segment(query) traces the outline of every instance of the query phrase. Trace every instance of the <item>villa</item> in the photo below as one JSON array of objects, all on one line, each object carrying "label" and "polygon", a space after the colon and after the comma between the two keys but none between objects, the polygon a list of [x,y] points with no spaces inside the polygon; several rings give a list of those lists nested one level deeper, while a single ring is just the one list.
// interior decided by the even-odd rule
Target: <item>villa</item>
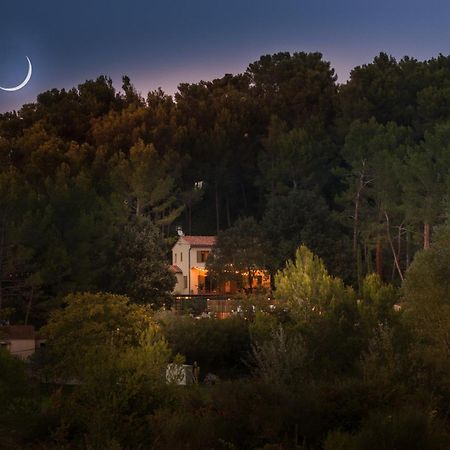
[{"label": "villa", "polygon": [[181,236],[172,249],[172,265],[170,268],[176,277],[176,283],[174,293],[180,295],[196,295],[210,293],[218,290],[208,275],[206,268],[206,261],[216,241],[216,236]]},{"label": "villa", "polygon": [[[219,286],[208,274],[206,263],[207,259],[216,242],[216,236],[187,236],[181,234],[178,240],[172,248],[172,263],[170,269],[176,278],[176,284],[174,290],[175,295],[222,295],[235,294],[238,290],[238,284],[234,281],[226,281]],[[256,270],[254,278],[252,288],[262,288],[270,289],[270,275],[264,270]],[[246,274],[242,274],[242,287],[249,289],[248,280]]]}]

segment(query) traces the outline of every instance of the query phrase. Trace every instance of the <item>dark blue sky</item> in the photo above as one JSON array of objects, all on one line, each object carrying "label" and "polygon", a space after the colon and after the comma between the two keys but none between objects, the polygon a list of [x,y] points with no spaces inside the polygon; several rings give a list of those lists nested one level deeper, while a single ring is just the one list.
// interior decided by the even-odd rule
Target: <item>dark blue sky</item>
[{"label": "dark blue sky", "polygon": [[110,75],[118,88],[121,83],[121,76],[126,73],[142,94],[159,86],[173,94],[179,82],[195,82],[245,70],[246,66],[263,54],[285,51],[321,51],[337,71],[340,81],[345,81],[352,67],[371,61],[380,50],[401,58],[406,54],[422,59],[450,53],[450,2],[431,0],[393,0],[389,1],[335,0],[132,0],[125,1],[105,0],[24,0],[20,2],[8,1],[1,5],[0,28],[0,86],[8,86],[20,83],[26,75],[26,54],[33,61],[34,73],[28,86],[16,93],[0,92],[0,112],[19,108],[23,103],[33,101],[38,93],[51,88],[69,88],[101,74]]}]

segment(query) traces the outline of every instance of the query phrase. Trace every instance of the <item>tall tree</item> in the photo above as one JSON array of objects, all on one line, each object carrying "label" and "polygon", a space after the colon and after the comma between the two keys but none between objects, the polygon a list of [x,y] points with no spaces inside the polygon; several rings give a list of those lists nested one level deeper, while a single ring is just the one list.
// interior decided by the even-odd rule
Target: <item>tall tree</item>
[{"label": "tall tree", "polygon": [[391,234],[391,228],[394,217],[400,227],[404,220],[401,209],[395,199],[400,197],[400,177],[398,173],[403,161],[407,143],[410,142],[410,131],[393,123],[382,126],[373,119],[366,123],[357,121],[353,123],[347,136],[342,153],[347,169],[339,169],[338,172],[347,184],[347,189],[342,195],[341,200],[348,208],[344,213],[351,222],[353,239],[353,253],[356,272],[361,273],[359,267],[360,249],[363,247],[368,270],[371,266],[371,250],[375,248],[375,264],[378,275],[383,278],[383,242],[387,241],[391,248],[397,269],[401,278],[402,274],[398,261],[397,250],[393,249]]},{"label": "tall tree", "polygon": [[139,217],[117,229],[114,247],[111,258],[110,274],[108,274],[106,288],[116,293],[126,295],[134,302],[144,304],[151,304],[155,307],[166,305],[167,307],[171,302],[171,295],[175,282],[173,275],[168,271],[167,250],[164,240],[157,227],[147,219]]},{"label": "tall tree", "polygon": [[263,56],[257,61],[249,65],[246,73],[250,78],[252,93],[261,99],[262,108],[269,118],[271,114],[277,114],[281,119],[293,127],[304,126],[308,123],[317,123],[326,127],[331,125],[336,115],[337,97],[336,75],[330,64],[322,59],[322,54],[314,53],[296,52],[292,54],[288,52],[281,52],[276,54]]},{"label": "tall tree", "polygon": [[423,227],[423,246],[426,250],[430,247],[432,226],[440,222],[443,217],[444,206],[443,202],[446,191],[450,165],[450,126],[447,122],[435,126],[434,130],[426,132],[424,140],[418,145],[410,148],[406,160],[406,164],[404,168],[403,191],[403,199],[409,220],[414,223],[421,222]]},{"label": "tall tree", "polygon": [[211,276],[220,281],[229,281],[233,280],[242,286],[242,277],[246,276],[249,289],[251,293],[256,270],[257,271],[266,269],[266,265],[265,248],[261,229],[257,222],[252,218],[240,219],[230,228],[220,233],[217,238],[217,242],[208,259],[206,267]]},{"label": "tall tree", "polygon": [[169,157],[165,159],[160,157],[153,145],[145,145],[141,139],[130,149],[129,157],[123,154],[119,154],[116,160],[112,160],[113,180],[116,184],[116,189],[123,195],[123,199],[135,217],[145,216],[150,218],[154,224],[160,226],[163,232],[181,214],[183,207],[179,203],[175,194],[176,188],[175,181],[170,172],[170,166],[173,161]]},{"label": "tall tree", "polygon": [[279,271],[276,276],[275,281],[276,288],[275,296],[278,300],[285,301],[295,317],[302,322],[307,323],[315,317],[325,313],[332,306],[334,302],[348,298],[353,298],[354,294],[351,288],[346,288],[341,279],[330,276],[324,265],[322,260],[312,253],[306,246],[303,245],[298,248],[294,259],[287,262],[285,268]]}]

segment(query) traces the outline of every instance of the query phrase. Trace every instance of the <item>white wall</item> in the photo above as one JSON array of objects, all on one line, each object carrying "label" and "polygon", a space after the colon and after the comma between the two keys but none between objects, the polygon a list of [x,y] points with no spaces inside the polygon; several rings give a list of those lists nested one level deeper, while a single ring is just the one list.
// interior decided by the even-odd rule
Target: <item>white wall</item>
[{"label": "white wall", "polygon": [[34,339],[13,339],[9,341],[8,348],[11,354],[20,358],[25,359],[34,353],[36,344]]},{"label": "white wall", "polygon": [[[190,244],[186,243],[179,239],[172,249],[172,264],[177,266],[182,270],[182,274],[177,274],[177,282],[174,291],[175,294],[186,295],[198,293],[198,275],[196,270],[192,271],[192,267],[205,268],[205,262],[197,262],[197,251],[211,251],[211,247],[207,246],[201,247],[190,247]],[[183,277],[187,276],[187,286],[185,289]],[[181,254],[183,255],[181,259]]]},{"label": "white wall", "polygon": [[[190,245],[186,243],[183,243],[181,239],[179,239],[172,249],[172,264],[178,266],[181,270],[183,274],[177,274],[177,283],[174,290],[174,293],[178,294],[182,294],[186,295],[189,294],[189,251]],[[187,288],[184,288],[184,282],[183,277],[188,276]]]}]

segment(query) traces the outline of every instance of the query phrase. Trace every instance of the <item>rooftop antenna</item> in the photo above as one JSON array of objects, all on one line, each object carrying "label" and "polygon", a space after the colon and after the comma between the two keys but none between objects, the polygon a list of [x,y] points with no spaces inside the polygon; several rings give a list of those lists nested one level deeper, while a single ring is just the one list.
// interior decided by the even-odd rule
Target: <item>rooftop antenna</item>
[{"label": "rooftop antenna", "polygon": [[179,236],[182,237],[185,235],[183,231],[181,226],[177,226],[176,230]]}]

